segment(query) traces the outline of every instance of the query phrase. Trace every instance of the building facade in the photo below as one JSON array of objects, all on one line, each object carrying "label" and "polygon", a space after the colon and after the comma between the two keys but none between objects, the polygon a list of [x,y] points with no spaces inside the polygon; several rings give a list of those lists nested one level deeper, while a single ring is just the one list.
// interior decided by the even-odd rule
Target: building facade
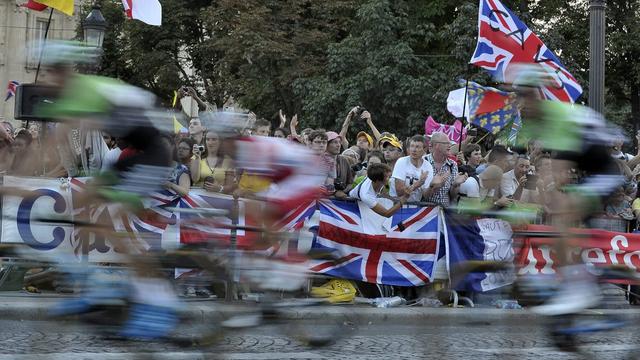
[{"label": "building facade", "polygon": [[[5,102],[7,85],[12,79],[21,83],[31,83],[35,80],[39,57],[38,46],[30,46],[30,44],[41,44],[44,40],[50,9],[40,12],[28,9],[22,6],[27,0],[0,0],[0,117],[14,122],[14,116],[15,96]],[[76,7],[73,16],[68,16],[56,10],[53,11],[47,39],[62,40],[68,40],[76,37],[76,30],[84,14],[80,14],[81,1],[76,0]],[[40,81],[46,77],[46,73],[41,71],[38,77]]]}]

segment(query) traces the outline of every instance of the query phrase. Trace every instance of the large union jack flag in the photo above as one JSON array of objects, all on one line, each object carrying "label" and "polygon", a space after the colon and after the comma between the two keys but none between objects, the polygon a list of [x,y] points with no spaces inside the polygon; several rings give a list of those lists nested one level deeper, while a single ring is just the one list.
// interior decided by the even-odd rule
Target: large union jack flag
[{"label": "large union jack flag", "polygon": [[312,271],[337,277],[358,280],[373,283],[403,286],[414,286],[426,284],[431,281],[438,256],[440,227],[439,208],[405,207],[394,215],[385,230],[375,225],[375,221],[366,221],[372,214],[366,206],[348,202],[323,200],[318,203],[321,212],[318,232],[313,248],[334,251],[339,255],[338,261],[328,261],[319,263],[312,267]]},{"label": "large union jack flag", "polygon": [[582,92],[582,88],[551,50],[514,14],[498,0],[480,0],[479,11],[479,30],[477,46],[470,63],[485,69],[498,81],[504,81],[505,74],[512,65],[519,63],[537,63],[555,79],[556,85],[547,86],[541,90],[545,99],[568,102],[575,102]]}]

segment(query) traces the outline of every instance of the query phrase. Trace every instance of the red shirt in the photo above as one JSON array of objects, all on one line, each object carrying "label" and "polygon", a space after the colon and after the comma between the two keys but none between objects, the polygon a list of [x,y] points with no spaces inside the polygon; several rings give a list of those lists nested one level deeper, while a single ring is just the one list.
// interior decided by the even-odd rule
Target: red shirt
[{"label": "red shirt", "polygon": [[122,151],[118,158],[118,161],[121,161],[132,156],[137,154],[138,152],[139,151],[135,149],[130,147],[128,147],[123,150]]}]

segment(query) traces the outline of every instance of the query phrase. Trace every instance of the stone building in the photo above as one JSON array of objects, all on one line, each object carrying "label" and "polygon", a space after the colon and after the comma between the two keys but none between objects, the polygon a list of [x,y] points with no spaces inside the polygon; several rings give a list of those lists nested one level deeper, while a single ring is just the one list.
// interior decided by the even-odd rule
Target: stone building
[{"label": "stone building", "polygon": [[[15,97],[5,102],[6,90],[9,81],[15,80],[21,83],[32,83],[35,79],[39,56],[38,51],[30,48],[29,44],[43,41],[49,15],[50,9],[39,12],[20,6],[27,0],[0,0],[0,117],[14,121],[14,111]],[[54,9],[48,35],[48,39],[65,40],[76,38],[76,30],[84,14],[80,14],[80,5],[82,1],[76,0],[76,6],[73,17],[64,14]],[[39,80],[44,79],[45,75],[43,71],[39,75]]]}]

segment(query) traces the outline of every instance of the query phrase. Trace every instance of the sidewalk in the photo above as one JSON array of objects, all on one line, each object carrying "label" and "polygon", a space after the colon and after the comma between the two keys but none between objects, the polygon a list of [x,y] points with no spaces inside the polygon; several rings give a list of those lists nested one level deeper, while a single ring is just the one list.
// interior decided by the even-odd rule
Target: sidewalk
[{"label": "sidewalk", "polygon": [[[368,305],[362,305],[340,304],[286,310],[289,316],[296,319],[325,317],[339,319],[357,324],[376,324],[390,323],[419,325],[434,322],[451,324],[488,323],[503,323],[507,324],[513,322],[534,321],[541,318],[524,309],[516,310],[489,308],[459,308],[455,309],[444,307],[437,308],[414,306],[404,306],[392,308],[378,308]],[[39,321],[47,320],[47,312],[55,303],[65,298],[57,295],[37,294],[27,294],[20,292],[10,293],[2,292],[0,296],[0,319],[7,320]],[[190,318],[201,322],[219,321],[242,312],[250,311],[256,308],[247,301],[230,303],[219,300],[210,300],[190,299],[185,301],[184,314]],[[640,320],[640,308],[630,308],[628,309],[606,309],[590,310],[598,314],[613,314]]]}]

